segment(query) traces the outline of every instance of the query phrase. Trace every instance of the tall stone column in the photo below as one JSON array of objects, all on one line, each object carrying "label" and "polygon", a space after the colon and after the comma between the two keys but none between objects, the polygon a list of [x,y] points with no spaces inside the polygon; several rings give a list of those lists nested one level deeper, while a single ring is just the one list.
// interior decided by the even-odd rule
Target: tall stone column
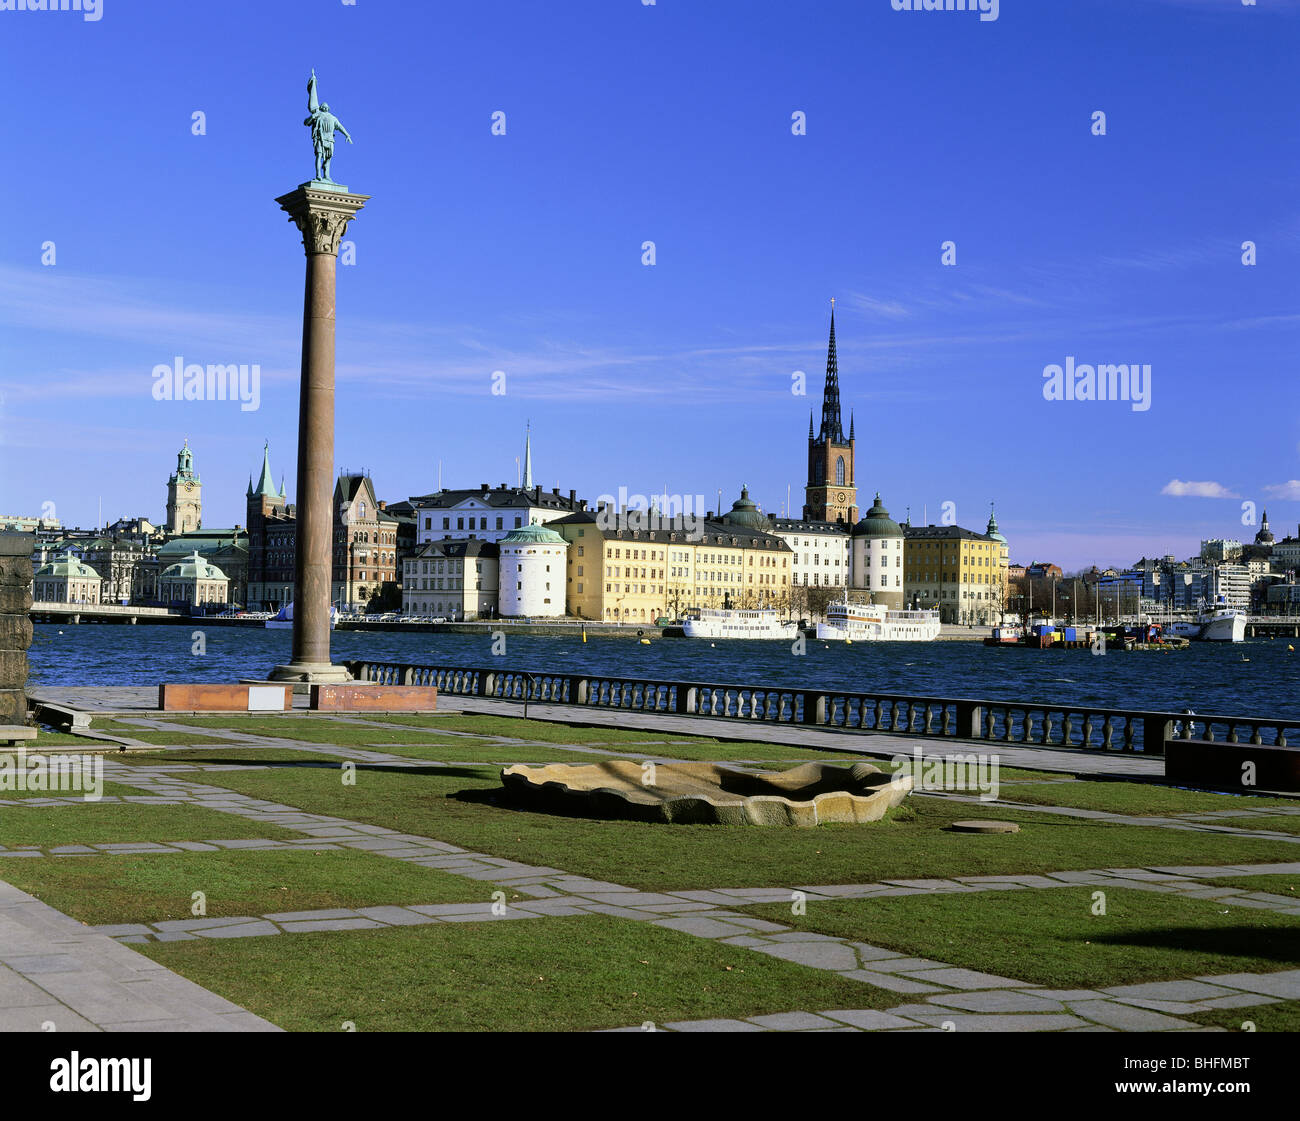
[{"label": "tall stone column", "polygon": [[25,725],[27,716],[25,689],[28,669],[27,654],[34,631],[28,614],[31,606],[32,558],[35,536],[29,533],[0,533],[0,726]]},{"label": "tall stone column", "polygon": [[344,186],[313,181],[276,200],[302,232],[306,261],[297,472],[297,526],[292,661],[272,669],[270,680],[325,683],[349,680],[346,668],[330,663],[330,624],[333,535],[335,332],[335,277],[338,248],[348,224],[370,197],[349,193]]}]

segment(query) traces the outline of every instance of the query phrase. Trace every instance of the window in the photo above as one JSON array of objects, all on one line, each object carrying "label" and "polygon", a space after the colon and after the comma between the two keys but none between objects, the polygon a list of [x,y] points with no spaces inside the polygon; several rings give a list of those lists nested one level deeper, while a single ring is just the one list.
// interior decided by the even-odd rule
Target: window
[{"label": "window", "polygon": [[845,466],[843,457],[837,457],[835,472],[835,477],[836,485],[841,486],[845,485]]}]

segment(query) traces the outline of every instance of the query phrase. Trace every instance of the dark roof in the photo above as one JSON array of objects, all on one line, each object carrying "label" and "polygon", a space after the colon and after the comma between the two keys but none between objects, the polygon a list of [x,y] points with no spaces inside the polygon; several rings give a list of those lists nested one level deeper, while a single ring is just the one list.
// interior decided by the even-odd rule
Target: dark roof
[{"label": "dark roof", "polygon": [[996,540],[987,534],[978,533],[959,526],[929,526],[903,526],[904,537],[910,540],[914,539],[953,540],[968,540],[990,542]]},{"label": "dark roof", "polygon": [[472,499],[480,501],[491,507],[507,508],[528,506],[568,511],[578,508],[580,500],[575,499],[571,504],[568,496],[545,491],[539,486],[529,490],[517,487],[508,487],[444,490],[423,496],[411,496],[410,501],[414,507],[425,509],[442,509],[456,506]]},{"label": "dark roof", "polygon": [[848,538],[850,529],[843,523],[835,523],[819,520],[807,520],[788,518],[772,518],[773,533],[787,533],[798,532],[820,534],[835,534]]},{"label": "dark roof", "polygon": [[498,543],[485,541],[481,539],[445,539],[429,543],[410,555],[414,559],[422,558],[457,557],[473,557],[477,556],[494,557],[499,555]]},{"label": "dark roof", "polygon": [[636,528],[635,519],[641,512],[632,510],[628,514],[635,524],[620,527],[602,526],[598,521],[598,514],[590,511],[581,511],[546,523],[549,528],[570,525],[591,525],[606,539],[612,540],[672,543],[688,543],[700,545],[741,546],[791,551],[789,545],[781,538],[773,534],[742,526],[702,520],[696,525],[699,536],[692,536],[681,515],[666,519],[654,514],[643,514],[652,528]]}]

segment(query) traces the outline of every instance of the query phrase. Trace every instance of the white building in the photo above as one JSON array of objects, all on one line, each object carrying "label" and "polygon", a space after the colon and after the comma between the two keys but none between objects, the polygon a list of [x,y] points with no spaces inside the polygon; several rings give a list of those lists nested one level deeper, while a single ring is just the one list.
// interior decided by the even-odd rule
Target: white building
[{"label": "white building", "polygon": [[429,495],[410,497],[415,514],[418,545],[443,540],[478,540],[497,542],[513,530],[559,518],[582,508],[573,490],[566,497],[560,495],[558,488],[546,493],[540,486],[529,489],[507,487],[503,483],[494,489],[483,483],[478,489],[443,490]]},{"label": "white building", "polygon": [[565,613],[565,582],[568,542],[555,531],[539,525],[528,525],[512,531],[499,541],[499,594],[500,614],[504,617],[562,617]]},{"label": "white building", "polygon": [[498,545],[480,540],[448,540],[431,542],[403,561],[402,614],[441,617],[451,620],[470,620],[496,616],[498,599]]},{"label": "white building", "polygon": [[51,603],[73,603],[96,604],[100,603],[101,578],[96,571],[69,552],[65,552],[49,563],[42,566],[35,574],[33,580],[33,599],[38,602]]},{"label": "white building", "polygon": [[159,598],[166,603],[184,603],[192,607],[228,604],[230,580],[221,570],[201,557],[197,551],[182,561],[169,566],[159,575]]},{"label": "white building", "polygon": [[791,564],[791,586],[824,587],[842,588],[850,584],[851,564],[851,539],[847,527],[835,523],[782,518],[773,518],[769,532],[785,541],[792,551]]},{"label": "white building", "polygon": [[885,605],[896,610],[904,607],[904,530],[890,517],[877,492],[872,506],[852,530],[851,557],[851,585],[869,594],[872,603]]}]

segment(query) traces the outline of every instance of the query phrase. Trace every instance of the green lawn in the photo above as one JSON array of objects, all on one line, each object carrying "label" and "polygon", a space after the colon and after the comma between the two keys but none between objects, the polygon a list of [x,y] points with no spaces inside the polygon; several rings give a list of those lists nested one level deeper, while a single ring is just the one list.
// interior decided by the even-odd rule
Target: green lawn
[{"label": "green lawn", "polygon": [[1000,782],[999,798],[1010,801],[1098,810],[1124,814],[1154,816],[1236,809],[1248,815],[1254,807],[1269,808],[1296,804],[1284,799],[1239,796],[1192,791],[1152,784],[1084,780],[1070,783],[1032,785],[1015,782]]},{"label": "green lawn", "polygon": [[135,947],[153,959],[288,1030],[337,1031],[349,1020],[361,1031],[576,1031],[718,1017],[742,1017],[800,1009],[883,1008],[899,1003],[898,995],[820,971],[642,923],[599,915],[487,923],[444,924],[381,930],[145,945]]},{"label": "green lawn", "polygon": [[[166,745],[173,744],[188,744],[221,743],[226,741],[219,733],[208,734],[165,731],[113,720],[94,720],[91,725],[95,731],[133,739],[146,743]],[[108,750],[115,750],[115,745],[101,741],[101,746]],[[83,738],[80,742],[84,745],[91,742]]]},{"label": "green lawn", "polygon": [[[1293,860],[1297,852],[1286,842],[1172,831],[1155,827],[1115,825],[921,797],[912,798],[885,822],[859,826],[836,825],[805,829],[763,829],[741,826],[680,826],[587,819],[511,808],[496,768],[466,766],[415,772],[358,767],[356,786],[343,787],[332,770],[297,768],[207,774],[202,781],[306,810],[394,828],[528,863],[543,864],[647,889],[869,882],[887,879],[1197,863],[1220,864]],[[987,817],[1022,822],[1020,834],[978,837],[945,830],[952,820]]]},{"label": "green lawn", "polygon": [[32,807],[20,802],[0,805],[0,845],[10,848],[25,847],[47,848],[53,845],[160,841],[257,838],[278,839],[302,837],[298,832],[201,807],[189,805],[92,804]]},{"label": "green lawn", "polygon": [[[80,796],[80,792],[74,791],[13,790],[0,791],[0,801],[34,798]],[[106,781],[102,785],[102,793],[105,797],[110,796],[138,796],[143,795],[147,792],[125,785]]]},{"label": "green lawn", "polygon": [[391,904],[425,904],[487,901],[495,887],[361,850],[307,850],[229,851],[139,855],[78,855],[10,860],[2,864],[4,879],[78,920],[91,924],[153,922],[191,917],[192,892],[201,891],[206,895],[207,917],[259,915],[289,911]]},{"label": "green lawn", "polygon": [[278,747],[222,747],[210,748],[198,746],[194,748],[170,751],[132,751],[120,756],[114,756],[114,761],[128,765],[148,767],[163,763],[184,763],[199,766],[206,764],[242,764],[327,762],[337,767],[343,760],[338,756],[309,750]]},{"label": "green lawn", "polygon": [[[192,716],[169,718],[169,722],[194,728],[218,739],[223,731],[274,738],[335,745],[357,745],[397,743],[446,743],[452,737],[442,737],[396,724],[391,728],[375,726],[385,722],[379,718],[366,717],[366,724],[347,719],[321,716],[256,716],[224,715],[220,716]],[[180,740],[158,742],[186,742]]]},{"label": "green lawn", "polygon": [[[1220,1009],[1192,1014],[1182,1017],[1203,1025],[1221,1027],[1230,1031],[1285,1032],[1300,1032],[1300,1001],[1282,1001],[1277,1003],[1229,1009]],[[1247,1023],[1254,1027],[1246,1027]]]},{"label": "green lawn", "polygon": [[1212,823],[1216,825],[1223,825],[1239,829],[1262,830],[1294,834],[1300,834],[1300,816],[1286,815],[1255,815],[1251,816],[1217,818]]},{"label": "green lawn", "polygon": [[1300,876],[1292,874],[1260,874],[1250,875],[1204,878],[1201,882],[1214,887],[1222,886],[1240,888],[1254,892],[1262,892],[1282,896],[1297,896],[1297,905],[1300,906]]},{"label": "green lawn", "polygon": [[1229,906],[1229,902],[1114,888],[1105,889],[1106,915],[1093,915],[1093,887],[894,897],[832,902],[808,900],[806,916],[792,916],[790,904],[767,904],[746,908],[752,913],[805,930],[848,938],[912,955],[1055,988],[1083,989],[1238,972],[1268,972],[1292,966],[1300,956],[1300,918]]}]

